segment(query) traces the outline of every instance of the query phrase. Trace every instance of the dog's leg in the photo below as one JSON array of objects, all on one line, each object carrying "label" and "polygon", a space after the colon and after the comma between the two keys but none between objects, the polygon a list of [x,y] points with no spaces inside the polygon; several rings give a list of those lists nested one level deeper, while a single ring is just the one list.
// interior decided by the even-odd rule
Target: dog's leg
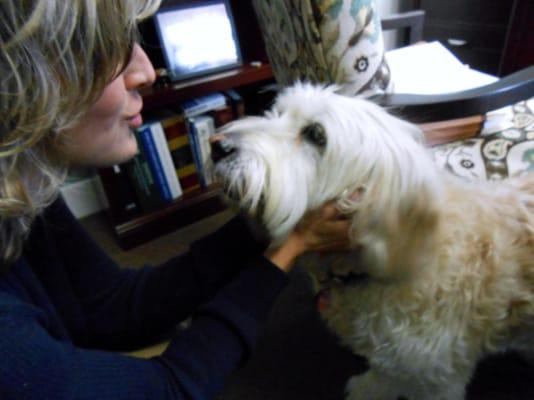
[{"label": "dog's leg", "polygon": [[462,379],[449,379],[446,384],[439,386],[432,383],[426,383],[414,377],[413,379],[401,379],[372,369],[364,374],[354,376],[347,381],[346,391],[346,400],[463,400],[465,397],[465,389],[467,382]]},{"label": "dog's leg", "polygon": [[452,380],[444,385],[438,387],[431,385],[425,385],[423,388],[422,386],[417,389],[419,389],[417,394],[407,398],[407,400],[414,400],[418,399],[425,400],[464,400],[467,382],[460,380],[456,381]]},{"label": "dog's leg", "polygon": [[351,377],[347,383],[345,391],[346,395],[347,395],[346,400],[396,400],[403,397],[402,388],[398,381],[387,375],[383,374],[373,369],[371,369],[364,374]]}]

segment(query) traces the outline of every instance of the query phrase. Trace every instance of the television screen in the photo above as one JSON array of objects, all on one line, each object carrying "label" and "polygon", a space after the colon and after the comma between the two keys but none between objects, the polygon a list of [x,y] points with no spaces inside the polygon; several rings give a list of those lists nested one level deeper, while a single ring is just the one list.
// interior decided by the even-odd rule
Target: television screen
[{"label": "television screen", "polygon": [[154,18],[169,75],[172,80],[178,80],[221,70],[241,65],[241,56],[232,16],[228,2],[224,0],[214,1],[214,0],[207,1],[181,2],[173,6],[160,9]]}]

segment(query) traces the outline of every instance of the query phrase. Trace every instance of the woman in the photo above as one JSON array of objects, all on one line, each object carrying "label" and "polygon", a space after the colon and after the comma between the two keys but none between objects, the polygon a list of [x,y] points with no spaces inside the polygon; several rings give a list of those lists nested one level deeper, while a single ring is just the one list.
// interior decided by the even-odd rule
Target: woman
[{"label": "woman", "polygon": [[[207,399],[219,391],[226,375],[248,358],[269,310],[286,283],[286,274],[296,257],[307,251],[330,249],[347,243],[347,221],[339,220],[333,208],[329,206],[307,219],[282,245],[263,254],[265,247],[244,218],[237,217],[213,234],[193,244],[189,252],[156,268],[148,267],[140,270],[120,269],[92,242],[57,196],[69,166],[103,166],[123,162],[138,151],[130,129],[140,126],[142,99],[136,90],[153,82],[155,73],[145,53],[135,41],[136,21],[151,14],[158,6],[158,0],[72,0],[67,4],[62,0],[0,0],[1,67],[0,198],[0,399]],[[164,354],[145,361],[103,350],[122,350],[146,344],[192,314],[191,325],[174,336]]]}]

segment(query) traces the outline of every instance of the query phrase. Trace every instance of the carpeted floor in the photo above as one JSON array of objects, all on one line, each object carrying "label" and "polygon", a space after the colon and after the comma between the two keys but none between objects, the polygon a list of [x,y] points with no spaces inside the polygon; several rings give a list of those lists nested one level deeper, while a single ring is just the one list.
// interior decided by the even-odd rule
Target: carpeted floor
[{"label": "carpeted floor", "polygon": [[[218,400],[342,400],[344,384],[351,375],[364,372],[366,366],[365,361],[338,345],[337,341],[325,328],[318,317],[307,277],[303,271],[297,268],[290,275],[290,284],[276,303],[253,358],[232,375]],[[217,228],[232,216],[230,212],[224,212],[126,252],[119,249],[112,235],[106,217],[101,214],[86,218],[82,223],[107,252],[120,264],[137,267],[147,263],[156,264],[179,252],[184,251],[191,242]],[[482,362],[469,389],[468,400],[534,400],[534,370],[516,355],[506,354]]]}]

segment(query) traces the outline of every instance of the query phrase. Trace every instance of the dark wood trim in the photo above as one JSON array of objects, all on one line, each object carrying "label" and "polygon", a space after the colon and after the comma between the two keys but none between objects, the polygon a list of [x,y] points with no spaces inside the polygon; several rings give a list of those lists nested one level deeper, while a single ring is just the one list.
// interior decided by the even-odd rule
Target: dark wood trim
[{"label": "dark wood trim", "polygon": [[534,64],[534,2],[531,0],[514,0],[513,8],[508,25],[503,54],[500,60],[499,75],[505,75]]},{"label": "dark wood trim", "polygon": [[127,222],[115,226],[114,230],[120,246],[125,250],[129,249],[160,236],[171,232],[182,227],[193,223],[203,218],[224,210],[226,207],[221,190],[218,186],[211,186],[206,189],[196,191],[188,193],[176,200],[172,203],[159,210],[144,214]]},{"label": "dark wood trim", "polygon": [[268,59],[265,50],[265,46],[263,37],[259,27],[258,19],[253,6],[252,1],[234,0],[230,0],[230,2],[233,14],[241,51],[245,62],[258,61],[267,63]]},{"label": "dark wood trim", "polygon": [[420,129],[423,131],[425,138],[425,143],[430,146],[434,146],[440,144],[448,143],[473,137],[479,134],[483,127],[485,119],[485,115],[477,115],[469,117],[428,123],[419,124]]}]

